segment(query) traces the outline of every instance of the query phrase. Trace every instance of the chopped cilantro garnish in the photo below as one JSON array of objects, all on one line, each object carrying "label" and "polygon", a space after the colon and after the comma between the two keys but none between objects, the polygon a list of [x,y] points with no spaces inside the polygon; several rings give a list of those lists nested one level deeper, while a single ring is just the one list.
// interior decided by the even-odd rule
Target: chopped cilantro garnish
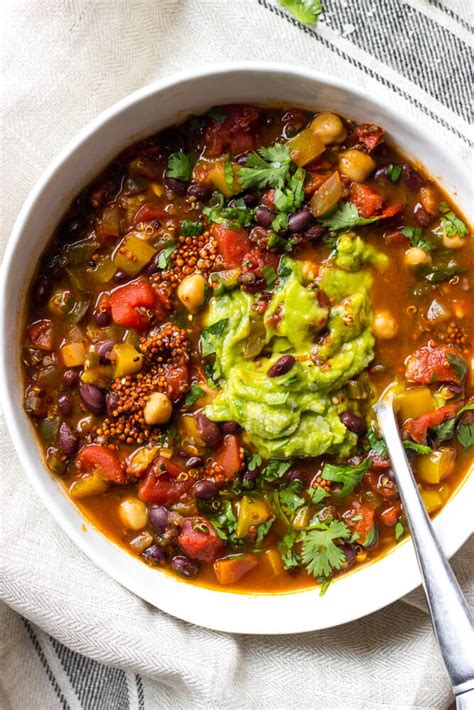
[{"label": "chopped cilantro garnish", "polygon": [[377,454],[382,458],[387,458],[388,455],[385,443],[383,439],[378,439],[373,428],[374,427],[369,427],[367,434],[367,438],[370,446],[370,450]]},{"label": "chopped cilantro garnish", "polygon": [[337,494],[341,497],[344,497],[351,493],[361,481],[365,474],[372,465],[372,461],[366,457],[361,463],[354,467],[340,464],[333,464],[325,463],[321,472],[321,475],[325,480],[343,484],[341,491]]},{"label": "chopped cilantro garnish", "polygon": [[398,542],[403,536],[405,531],[403,524],[399,521],[398,521],[395,526],[394,531],[395,540]]},{"label": "chopped cilantro garnish", "polygon": [[173,178],[182,181],[187,182],[191,179],[192,165],[192,161],[191,156],[183,152],[178,152],[170,156],[166,173],[167,177]]},{"label": "chopped cilantro garnish", "polygon": [[204,226],[199,222],[192,221],[188,220],[183,220],[181,224],[181,233],[184,237],[199,236],[203,232]]},{"label": "chopped cilantro garnish", "polygon": [[285,511],[288,512],[293,513],[304,505],[305,505],[305,500],[292,490],[289,488],[280,490],[278,494],[280,499],[280,503]]},{"label": "chopped cilantro garnish", "polygon": [[271,288],[277,279],[278,275],[274,267],[272,266],[263,266],[261,269],[262,275],[265,280],[267,288]]},{"label": "chopped cilantro garnish", "polygon": [[228,323],[228,319],[222,319],[209,326],[209,327],[202,331],[200,341],[201,353],[203,357],[205,357],[216,352],[215,347],[215,338],[219,339],[222,335]]},{"label": "chopped cilantro garnish", "polygon": [[207,112],[207,116],[219,123],[224,123],[227,119],[227,114],[223,108],[217,106],[212,108]]},{"label": "chopped cilantro garnish", "polygon": [[408,238],[414,247],[416,247],[428,252],[432,249],[432,245],[427,240],[423,239],[423,231],[421,228],[405,227],[401,229],[402,234]]},{"label": "chopped cilantro garnish", "polygon": [[271,225],[272,229],[276,232],[285,231],[288,226],[288,215],[282,212],[277,214],[273,220]]},{"label": "chopped cilantro garnish", "polygon": [[[238,198],[233,201],[233,207],[223,207],[223,199],[219,205],[204,207],[202,213],[208,217],[211,222],[222,224],[234,229],[239,229],[241,226],[246,227],[250,227],[254,219],[253,212],[247,206],[242,198]],[[218,193],[213,193],[213,199],[217,196],[223,197]]]},{"label": "chopped cilantro garnish", "polygon": [[431,454],[432,448],[426,445],[416,443],[410,440],[406,440],[403,442],[405,449],[421,455]]},{"label": "chopped cilantro garnish", "polygon": [[454,436],[456,422],[456,418],[452,417],[444,422],[431,428],[431,432],[433,432],[437,440],[441,443],[450,439]]},{"label": "chopped cilantro garnish", "polygon": [[283,188],[278,188],[275,190],[274,199],[275,208],[280,212],[290,213],[294,211],[300,207],[304,201],[304,183],[306,175],[306,171],[302,168],[298,168],[293,175],[289,178],[287,187]]},{"label": "chopped cilantro garnish", "polygon": [[350,532],[347,526],[341,521],[333,521],[327,525],[319,524],[312,529],[303,532],[301,537],[302,541],[302,551],[301,558],[308,572],[316,578],[322,578],[327,579],[336,571],[342,567],[346,560],[343,550],[335,542],[350,538]]},{"label": "chopped cilantro garnish", "polygon": [[262,464],[262,460],[261,456],[257,453],[252,453],[246,452],[246,464],[249,471],[254,471]]},{"label": "chopped cilantro garnish", "polygon": [[204,117],[200,116],[192,115],[192,114],[188,116],[187,120],[190,130],[197,133],[201,131],[205,127],[206,123]]},{"label": "chopped cilantro garnish", "polygon": [[279,236],[275,233],[270,233],[268,237],[268,247],[274,249],[285,252],[290,253],[293,249],[295,245],[294,241],[291,239],[286,239]]},{"label": "chopped cilantro garnish", "polygon": [[204,395],[206,394],[204,390],[196,384],[192,384],[187,394],[184,404],[186,406],[191,406]]},{"label": "chopped cilantro garnish", "polygon": [[294,547],[297,541],[298,536],[295,530],[289,530],[277,545],[283,564],[285,570],[296,568],[300,565],[300,560],[298,554],[294,551]]},{"label": "chopped cilantro garnish", "polygon": [[379,220],[379,217],[363,218],[360,216],[356,206],[348,202],[342,202],[329,216],[320,218],[319,222],[332,231],[337,231],[373,223]]},{"label": "chopped cilantro garnish", "polygon": [[267,465],[262,471],[261,474],[264,479],[271,482],[276,480],[282,477],[290,467],[290,463],[285,461],[271,460]]},{"label": "chopped cilantro garnish", "polygon": [[474,423],[469,424],[462,424],[458,426],[457,434],[457,438],[460,444],[466,449],[474,446]]},{"label": "chopped cilantro garnish", "polygon": [[283,188],[285,182],[289,174],[291,165],[290,152],[287,146],[280,144],[276,144],[269,147],[262,147],[256,151],[250,153],[245,162],[245,166],[240,169],[238,180],[243,189],[247,189],[251,187],[256,187],[262,189],[266,187]]},{"label": "chopped cilantro garnish", "polygon": [[227,541],[232,547],[237,547],[243,544],[243,541],[236,536],[237,522],[230,500],[223,500],[221,504],[221,509],[217,516],[210,518],[210,520],[217,534],[222,540]]},{"label": "chopped cilantro garnish", "polygon": [[439,208],[443,215],[441,218],[439,227],[436,231],[436,233],[444,234],[448,237],[458,236],[463,237],[467,235],[468,229],[466,225],[454,213],[446,202],[440,202]]},{"label": "chopped cilantro garnish", "polygon": [[298,20],[304,24],[312,25],[316,24],[319,16],[323,11],[323,5],[322,0],[279,0],[280,4],[288,10],[288,12]]},{"label": "chopped cilantro garnish", "polygon": [[466,375],[468,368],[466,361],[461,357],[455,354],[447,353],[447,358],[451,368],[459,381],[462,381]]},{"label": "chopped cilantro garnish", "polygon": [[398,164],[389,164],[386,169],[386,173],[393,184],[397,183],[400,178],[402,171],[402,166]]},{"label": "chopped cilantro garnish", "polygon": [[323,487],[319,486],[315,487],[311,487],[306,491],[311,500],[314,505],[318,504],[323,500],[330,495]]},{"label": "chopped cilantro garnish", "polygon": [[177,245],[175,243],[171,243],[166,246],[160,253],[159,255],[157,264],[159,268],[164,270],[168,268],[170,261],[171,254],[177,249]]},{"label": "chopped cilantro garnish", "polygon": [[272,517],[267,521],[257,526],[257,531],[255,541],[256,545],[260,544],[269,532],[276,518]]}]

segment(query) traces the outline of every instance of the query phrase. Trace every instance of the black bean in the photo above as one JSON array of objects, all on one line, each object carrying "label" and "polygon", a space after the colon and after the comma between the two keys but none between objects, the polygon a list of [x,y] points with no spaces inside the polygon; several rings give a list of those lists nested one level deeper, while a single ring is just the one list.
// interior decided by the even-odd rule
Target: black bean
[{"label": "black bean", "polygon": [[249,192],[242,195],[241,197],[246,205],[249,207],[254,207],[257,203],[259,198],[257,193],[253,192]]},{"label": "black bean", "polygon": [[178,555],[173,558],[171,562],[171,568],[176,572],[185,577],[190,578],[196,577],[199,571],[200,567],[199,563],[184,556]]},{"label": "black bean", "polygon": [[71,388],[75,387],[79,381],[79,371],[71,368],[64,371],[63,378],[66,387]]},{"label": "black bean", "polygon": [[209,186],[201,184],[192,183],[187,189],[187,194],[194,197],[200,201],[205,201],[211,196],[212,190]]},{"label": "black bean", "polygon": [[312,226],[315,220],[310,210],[308,209],[302,209],[292,214],[289,218],[288,225],[288,229],[290,233],[300,233],[304,232]]},{"label": "black bean", "polygon": [[234,157],[234,158],[233,162],[237,163],[239,165],[245,165],[247,159],[249,155],[249,152],[245,152]]},{"label": "black bean", "polygon": [[64,275],[65,271],[63,267],[59,264],[55,264],[52,268],[50,272],[51,277],[56,281],[60,281]]},{"label": "black bean", "polygon": [[227,422],[221,422],[220,427],[223,434],[234,434],[240,431],[240,426],[237,422],[229,421]]},{"label": "black bean", "polygon": [[106,327],[110,324],[111,320],[111,316],[109,311],[105,310],[98,310],[93,313],[93,317],[95,322],[97,326],[101,328]]},{"label": "black bean", "polygon": [[164,565],[166,562],[166,556],[164,551],[159,545],[153,544],[144,550],[141,556],[149,562],[154,565]]},{"label": "black bean", "polygon": [[381,178],[386,178],[388,177],[387,173],[388,167],[388,165],[385,165],[385,166],[378,168],[374,175],[373,180],[377,180]]},{"label": "black bean", "polygon": [[145,275],[150,276],[151,276],[160,271],[159,262],[159,255],[158,255],[145,267],[144,271]]},{"label": "black bean", "polygon": [[160,148],[160,153],[164,156],[168,157],[172,154],[180,152],[187,152],[187,141],[185,136],[181,131],[170,128],[161,133],[159,138]]},{"label": "black bean", "polygon": [[32,297],[35,306],[40,306],[45,305],[51,293],[52,289],[52,281],[48,276],[44,275],[39,275],[35,283],[33,290]]},{"label": "black bean", "polygon": [[249,490],[254,488],[257,480],[258,475],[258,471],[252,471],[248,470],[243,473],[242,478],[242,484],[243,488]]},{"label": "black bean", "polygon": [[169,519],[169,512],[166,507],[162,506],[153,505],[148,507],[148,516],[151,527],[155,534],[159,536],[163,536],[168,527]]},{"label": "black bean", "polygon": [[114,411],[116,410],[119,403],[119,397],[117,393],[113,391],[109,391],[106,396],[106,413],[109,418],[114,418]]},{"label": "black bean", "polygon": [[197,498],[202,499],[208,499],[213,497],[218,494],[218,489],[217,485],[213,481],[205,480],[200,480],[195,483],[193,489],[194,494]]},{"label": "black bean", "polygon": [[420,188],[426,184],[425,180],[412,166],[408,164],[404,164],[403,169],[403,178],[408,188],[414,191],[418,191]]},{"label": "black bean", "polygon": [[117,284],[122,284],[126,282],[130,279],[129,275],[124,272],[119,270],[114,274],[113,278],[114,282],[119,283]]},{"label": "black bean", "polygon": [[315,224],[303,232],[303,236],[305,240],[312,242],[318,241],[322,238],[326,231],[326,230],[323,226],[319,224]]},{"label": "black bean", "polygon": [[77,433],[65,422],[63,422],[60,427],[59,432],[59,447],[63,453],[69,456],[73,455],[77,451],[79,440]]},{"label": "black bean", "polygon": [[346,570],[350,568],[355,564],[356,560],[356,552],[354,546],[350,544],[346,543],[341,545],[341,549],[346,559],[342,566],[342,570]]},{"label": "black bean", "polygon": [[287,373],[294,365],[296,361],[294,356],[290,355],[283,355],[277,360],[267,373],[268,377],[275,377],[283,375]]},{"label": "black bean", "polygon": [[166,178],[164,182],[165,182],[166,187],[173,191],[177,196],[185,196],[187,192],[188,187],[188,183],[174,178]]},{"label": "black bean", "polygon": [[88,409],[94,414],[99,415],[103,413],[105,406],[105,397],[103,391],[95,385],[82,382],[79,383],[79,393],[82,400]]},{"label": "black bean", "polygon": [[107,340],[100,341],[95,344],[95,351],[99,354],[100,360],[103,364],[109,362],[110,358],[110,353],[112,352],[113,348],[117,342],[115,339],[105,339]]},{"label": "black bean", "polygon": [[67,392],[63,392],[58,398],[58,405],[61,412],[64,416],[68,416],[72,413],[73,409],[73,402],[71,393]]},{"label": "black bean", "polygon": [[200,435],[208,446],[216,446],[222,439],[222,434],[218,424],[212,421],[201,411],[196,418],[197,427]]},{"label": "black bean", "polygon": [[276,216],[275,212],[272,211],[266,207],[261,205],[256,209],[255,214],[256,220],[259,225],[260,226],[266,229],[271,227],[271,225]]},{"label": "black bean", "polygon": [[196,456],[191,456],[193,457],[188,458],[185,464],[185,468],[187,469],[198,468],[204,464],[204,460],[202,457]]},{"label": "black bean", "polygon": [[82,235],[87,223],[85,218],[81,217],[74,217],[64,222],[60,229],[60,236],[64,241],[71,242],[79,240],[82,236]]},{"label": "black bean", "polygon": [[417,203],[414,208],[414,216],[419,225],[423,227],[428,227],[431,223],[433,221],[434,217],[425,210],[420,203]]},{"label": "black bean", "polygon": [[354,433],[359,437],[364,436],[367,431],[367,427],[366,423],[362,417],[351,412],[347,411],[339,415],[340,420],[346,427],[350,431]]},{"label": "black bean", "polygon": [[309,474],[306,472],[296,469],[290,469],[285,473],[283,478],[286,483],[299,483],[303,486],[307,486]]}]

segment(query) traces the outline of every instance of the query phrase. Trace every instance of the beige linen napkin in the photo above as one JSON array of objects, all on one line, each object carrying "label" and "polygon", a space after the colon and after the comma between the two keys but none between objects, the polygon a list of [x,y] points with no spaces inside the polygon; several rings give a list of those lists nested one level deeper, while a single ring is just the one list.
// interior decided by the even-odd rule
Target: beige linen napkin
[{"label": "beige linen napkin", "polygon": [[[324,708],[447,708],[452,699],[419,591],[369,617],[333,630],[278,638],[234,636],[204,630],[172,618],[144,603],[105,575],[75,548],[37,499],[22,470],[4,426],[1,432],[2,560],[0,622],[2,648],[0,706],[8,710],[72,708],[97,710],[175,708]],[[470,0],[326,0],[326,15],[315,30],[299,25],[272,0],[4,0],[1,11],[3,94],[0,109],[2,130],[1,241],[3,249],[19,208],[41,171],[73,135],[99,112],[134,89],[180,69],[232,60],[259,59],[296,62],[348,80],[386,99],[387,104],[416,118],[461,160],[469,158],[469,49],[472,37],[468,15]],[[472,545],[467,544],[456,556],[454,567],[467,594],[473,599]]]}]

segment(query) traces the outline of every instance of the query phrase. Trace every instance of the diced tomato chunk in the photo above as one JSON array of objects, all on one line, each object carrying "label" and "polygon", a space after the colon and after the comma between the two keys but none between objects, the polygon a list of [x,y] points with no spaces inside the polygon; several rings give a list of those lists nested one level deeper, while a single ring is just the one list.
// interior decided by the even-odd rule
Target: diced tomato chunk
[{"label": "diced tomato chunk", "polygon": [[97,473],[106,479],[118,484],[124,484],[127,480],[124,464],[120,460],[116,453],[110,449],[99,445],[88,445],[81,448],[76,457],[76,462],[82,468],[91,473]]},{"label": "diced tomato chunk", "polygon": [[390,505],[386,508],[380,512],[379,516],[383,524],[388,527],[394,527],[399,519],[401,511],[401,503],[396,503]]},{"label": "diced tomato chunk", "polygon": [[392,499],[398,497],[398,490],[396,485],[389,476],[387,470],[383,471],[369,470],[365,476],[365,480],[373,491],[382,497],[388,499]]},{"label": "diced tomato chunk", "polygon": [[242,273],[254,273],[259,279],[263,278],[263,274],[262,269],[265,267],[271,266],[276,269],[280,259],[280,255],[274,253],[266,249],[262,249],[258,247],[255,247],[245,254],[242,261]]},{"label": "diced tomato chunk", "polygon": [[429,384],[435,382],[448,382],[459,384],[462,382],[467,371],[467,365],[465,361],[453,347],[444,345],[436,346],[431,341],[428,345],[421,348],[407,358],[405,375],[406,379],[410,382],[422,384]]},{"label": "diced tomato chunk", "polygon": [[365,542],[374,524],[374,509],[355,500],[352,508],[344,513],[342,517],[344,521],[351,530],[359,535],[356,543],[363,545]]},{"label": "diced tomato chunk", "polygon": [[212,524],[203,516],[194,516],[185,519],[178,536],[178,542],[182,549],[189,557],[205,562],[209,562],[215,560],[218,555],[221,554],[224,548],[224,543],[218,536]]},{"label": "diced tomato chunk", "polygon": [[352,135],[354,136],[356,142],[361,143],[367,147],[369,151],[373,150],[384,138],[384,130],[375,124],[364,123],[357,126]]},{"label": "diced tomato chunk", "polygon": [[457,410],[461,407],[463,402],[444,406],[435,411],[422,415],[415,419],[410,419],[404,424],[403,429],[414,442],[422,444],[426,441],[428,430],[445,422],[455,417]]},{"label": "diced tomato chunk", "polygon": [[214,564],[214,571],[217,579],[220,584],[234,584],[252,569],[257,566],[258,562],[257,557],[252,554],[241,554],[239,555],[234,555],[216,560]]},{"label": "diced tomato chunk", "polygon": [[54,327],[52,321],[47,319],[43,319],[29,325],[26,332],[33,345],[41,350],[50,351],[54,349]]},{"label": "diced tomato chunk", "polygon": [[206,155],[210,157],[216,157],[222,154],[224,148],[229,147],[234,154],[254,149],[255,145],[254,136],[256,132],[250,133],[253,126],[258,119],[260,114],[260,109],[252,106],[232,104],[221,107],[227,116],[223,122],[221,122],[211,119],[205,133]]},{"label": "diced tomato chunk", "polygon": [[149,222],[165,218],[166,214],[162,208],[160,208],[154,203],[149,202],[142,205],[141,206],[136,213],[132,221],[132,225],[134,226],[141,222]]},{"label": "diced tomato chunk", "polygon": [[403,208],[403,203],[392,203],[387,205],[378,216],[381,219],[387,219],[392,217],[399,213]]},{"label": "diced tomato chunk", "polygon": [[333,173],[329,172],[314,172],[308,171],[308,176],[307,181],[304,187],[305,194],[306,198],[310,196],[320,188]]},{"label": "diced tomato chunk", "polygon": [[237,230],[228,227],[224,225],[214,223],[212,226],[212,233],[217,242],[218,247],[224,262],[224,268],[231,268],[240,266],[245,255],[251,248],[252,244],[248,236],[247,232],[243,227]]},{"label": "diced tomato chunk", "polygon": [[141,277],[136,280],[118,288],[113,291],[110,297],[111,312],[114,322],[125,327],[132,328],[138,331],[144,330],[148,324],[149,320],[148,314],[143,311],[154,307],[156,300],[156,294],[149,282],[145,278]]},{"label": "diced tomato chunk", "polygon": [[275,201],[274,203],[275,190],[273,189],[268,189],[263,195],[261,199],[261,203],[267,207],[272,210],[275,209]]},{"label": "diced tomato chunk", "polygon": [[171,367],[165,367],[164,375],[168,389],[168,395],[172,401],[176,401],[183,393],[187,391],[189,387],[190,375],[188,363],[183,357],[179,365],[174,363]]},{"label": "diced tomato chunk", "polygon": [[382,208],[383,198],[377,191],[365,184],[353,183],[350,189],[349,201],[354,204],[363,219],[372,217]]},{"label": "diced tomato chunk", "polygon": [[223,469],[223,473],[227,478],[231,478],[240,470],[242,462],[238,437],[230,434],[225,436],[223,443],[219,447],[216,451],[213,456],[214,461]]},{"label": "diced tomato chunk", "polygon": [[181,500],[184,495],[189,491],[193,484],[193,480],[189,478],[183,481],[178,481],[177,476],[182,472],[181,468],[165,457],[158,457],[153,463],[148,472],[145,478],[141,480],[138,486],[138,497],[145,502],[164,505],[168,506]]}]

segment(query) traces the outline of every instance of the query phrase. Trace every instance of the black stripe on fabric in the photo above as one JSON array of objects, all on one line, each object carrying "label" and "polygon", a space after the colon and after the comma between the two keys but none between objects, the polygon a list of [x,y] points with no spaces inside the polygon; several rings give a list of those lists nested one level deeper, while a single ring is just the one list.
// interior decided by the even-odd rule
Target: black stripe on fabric
[{"label": "black stripe on fabric", "polygon": [[25,628],[47,676],[64,710],[71,710],[70,706],[65,697],[60,687],[43,651],[40,643],[34,631],[32,626],[28,620],[22,618]]},{"label": "black stripe on fabric", "polygon": [[[342,33],[345,25],[351,25],[356,29],[345,37],[353,44],[397,71],[468,122],[471,117],[469,94],[472,83],[470,74],[471,58],[469,46],[447,29],[409,4],[395,0],[379,0],[375,6],[372,0],[360,0],[356,3],[342,3],[337,0],[325,0],[325,9],[328,19],[334,22],[335,28]],[[372,18],[368,14],[373,7]],[[380,16],[385,20],[380,22]]]},{"label": "black stripe on fabric", "polygon": [[135,675],[136,684],[137,688],[138,706],[138,710],[144,710],[145,708],[145,704],[143,684],[142,679],[140,675]]},{"label": "black stripe on fabric", "polygon": [[130,710],[127,682],[124,671],[104,665],[70,650],[55,639],[50,637],[51,642],[58,657],[81,704],[81,710]]},{"label": "black stripe on fabric", "polygon": [[474,29],[469,22],[457,14],[450,8],[446,6],[438,0],[429,0],[429,3],[443,12],[461,25],[465,29],[472,33]]},{"label": "black stripe on fabric", "polygon": [[474,143],[469,140],[464,134],[424,105],[423,103],[380,75],[369,67],[363,64],[320,35],[309,27],[305,25],[278,8],[268,3],[267,0],[257,0],[258,3],[266,9],[316,39],[327,48],[349,63],[411,103],[434,121],[452,133],[469,146],[474,146]]}]

